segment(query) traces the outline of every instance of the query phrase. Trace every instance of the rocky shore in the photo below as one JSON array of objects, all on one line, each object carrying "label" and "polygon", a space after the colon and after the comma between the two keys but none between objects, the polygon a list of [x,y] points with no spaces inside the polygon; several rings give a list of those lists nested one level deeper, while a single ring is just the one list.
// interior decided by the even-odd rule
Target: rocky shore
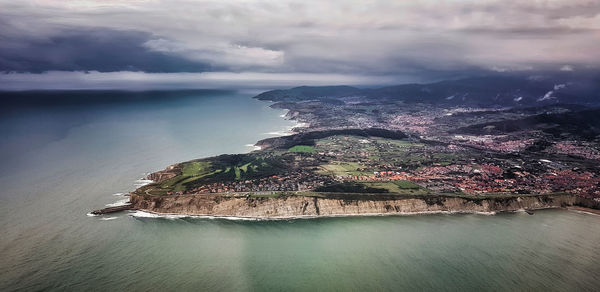
[{"label": "rocky shore", "polygon": [[144,211],[163,214],[175,214],[229,217],[269,218],[277,219],[288,218],[375,215],[396,215],[430,213],[485,213],[492,214],[500,212],[510,212],[522,210],[531,210],[577,206],[593,208],[594,201],[589,201],[579,197],[567,194],[528,196],[517,196],[486,198],[472,198],[438,195],[431,195],[418,197],[357,195],[339,195],[323,197],[317,196],[287,195],[275,197],[263,197],[216,195],[156,196],[131,194],[131,208]]}]

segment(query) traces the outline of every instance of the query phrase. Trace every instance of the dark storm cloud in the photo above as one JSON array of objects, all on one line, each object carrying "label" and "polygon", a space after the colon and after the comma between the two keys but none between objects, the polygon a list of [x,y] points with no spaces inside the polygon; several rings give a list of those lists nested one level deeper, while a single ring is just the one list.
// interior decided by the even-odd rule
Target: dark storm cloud
[{"label": "dark storm cloud", "polygon": [[151,35],[143,32],[121,31],[106,29],[69,29],[63,31],[58,35],[45,38],[23,38],[23,39],[4,37],[0,46],[0,71],[35,72],[37,73],[52,70],[77,71],[98,71],[102,72],[121,71],[171,72],[199,72],[211,69],[210,65],[191,61],[178,56],[173,56],[151,51],[143,45],[151,39]]},{"label": "dark storm cloud", "polygon": [[[337,76],[330,81],[380,80],[382,76],[395,78],[400,82],[408,79],[428,81],[449,76],[471,75],[495,71],[580,70],[600,67],[600,0],[445,0],[396,1],[380,0],[366,1],[352,0],[314,1],[295,0],[199,1],[183,0],[57,1],[16,1],[0,0],[0,69],[26,72],[94,70],[104,72],[142,71],[147,72],[225,72],[221,77],[236,79],[241,74],[277,81],[275,76],[297,76],[313,73],[312,81],[327,76]],[[66,76],[70,74],[51,73],[43,76]],[[112,78],[110,74],[97,74],[98,78]]]}]

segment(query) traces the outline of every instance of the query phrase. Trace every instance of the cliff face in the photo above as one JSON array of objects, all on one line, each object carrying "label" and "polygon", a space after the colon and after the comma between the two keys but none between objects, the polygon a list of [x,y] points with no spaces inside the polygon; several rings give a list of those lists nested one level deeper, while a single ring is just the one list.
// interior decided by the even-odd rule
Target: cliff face
[{"label": "cliff face", "polygon": [[159,171],[149,174],[146,178],[153,181],[157,182],[161,182],[168,179],[172,178],[180,174],[181,172],[181,165],[179,164],[175,164],[168,167],[164,170]]},{"label": "cliff face", "polygon": [[195,215],[278,218],[350,215],[403,214],[445,212],[490,212],[513,211],[524,209],[528,210],[571,206],[577,203],[577,197],[570,195],[538,196],[480,199],[474,200],[456,197],[433,196],[429,198],[355,199],[326,198],[298,196],[285,196],[273,198],[239,197],[230,197],[210,195],[170,196],[131,195],[132,208],[159,213]]}]

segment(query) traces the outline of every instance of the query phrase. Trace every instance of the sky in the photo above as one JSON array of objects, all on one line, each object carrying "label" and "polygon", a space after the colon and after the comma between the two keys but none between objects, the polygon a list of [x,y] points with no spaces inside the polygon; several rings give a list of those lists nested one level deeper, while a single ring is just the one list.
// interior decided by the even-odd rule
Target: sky
[{"label": "sky", "polygon": [[485,0],[411,1],[367,0],[300,1],[290,0],[267,1],[243,0],[194,1],[176,0],[83,1],[25,0],[16,1],[0,0],[0,89],[9,90],[35,89],[108,88],[140,89],[171,88],[268,87],[337,84],[360,85],[378,85],[429,81],[497,72],[560,71],[594,70],[600,67],[600,0],[549,0],[545,1]]}]

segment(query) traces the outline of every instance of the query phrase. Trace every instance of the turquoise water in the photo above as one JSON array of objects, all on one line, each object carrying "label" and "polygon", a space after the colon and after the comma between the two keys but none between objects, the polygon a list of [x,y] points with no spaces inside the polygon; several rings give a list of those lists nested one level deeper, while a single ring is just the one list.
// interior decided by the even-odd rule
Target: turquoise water
[{"label": "turquoise water", "polygon": [[441,215],[274,221],[231,221],[219,219],[134,217],[127,213],[112,216],[88,217],[87,212],[124,199],[118,194],[133,190],[137,181],[148,172],[161,169],[174,162],[223,153],[238,153],[252,150],[246,145],[271,135],[266,133],[284,131],[293,124],[280,118],[282,111],[270,109],[267,103],[252,100],[248,94],[225,92],[188,92],[165,99],[141,102],[23,107],[3,112],[0,121],[2,133],[0,177],[0,291],[25,290],[118,290],[291,291],[338,290],[372,291],[430,290],[477,291],[485,290],[558,291],[574,290],[593,291],[600,287],[600,216],[560,210],[539,211],[532,216],[522,213],[489,216],[477,215]]}]

